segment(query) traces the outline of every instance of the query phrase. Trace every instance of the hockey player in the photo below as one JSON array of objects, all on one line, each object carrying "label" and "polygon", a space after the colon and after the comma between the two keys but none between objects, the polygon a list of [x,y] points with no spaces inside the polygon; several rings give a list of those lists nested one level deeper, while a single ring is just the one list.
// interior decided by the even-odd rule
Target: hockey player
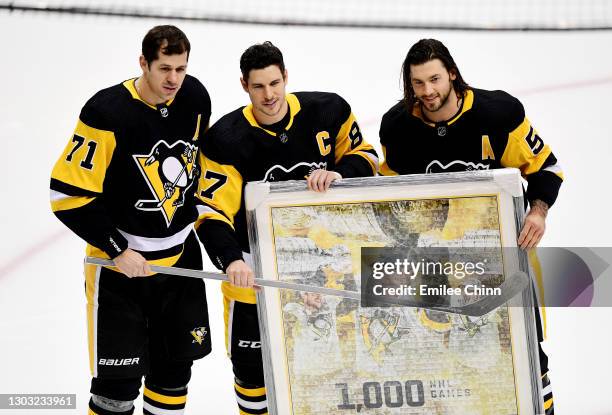
[{"label": "hockey player", "polygon": [[[526,116],[522,104],[515,98],[503,91],[488,91],[470,87],[463,79],[458,68],[448,50],[440,41],[433,39],[422,39],[411,47],[403,64],[404,99],[392,107],[383,117],[380,129],[380,140],[385,158],[380,170],[382,175],[433,173],[451,171],[483,170],[507,167],[518,168],[528,183],[526,195],[530,207],[518,239],[518,245],[524,249],[534,248],[544,235],[546,213],[555,201],[563,179],[563,173],[549,146],[545,144]],[[547,358],[540,346],[540,360],[546,415],[553,414],[553,400],[548,378]],[[540,342],[543,338],[539,316],[536,312]]]},{"label": "hockey player", "polygon": [[251,103],[224,116],[209,130],[200,145],[204,172],[197,195],[208,205],[199,233],[209,255],[218,268],[226,272],[232,283],[223,283],[227,351],[232,361],[235,378],[235,387],[240,414],[262,414],[267,412],[261,352],[261,343],[257,319],[256,298],[253,288],[253,272],[249,264],[249,249],[244,208],[243,189],[246,182],[259,180],[276,181],[306,179],[308,188],[314,191],[326,191],[333,181],[344,177],[371,176],[376,173],[378,159],[375,150],[363,139],[359,127],[348,103],[337,94],[318,92],[299,92],[286,94],[285,88],[288,78],[281,51],[270,42],[251,46],[243,54],[240,61],[242,87],[249,95]]},{"label": "hockey player", "polygon": [[197,162],[198,142],[210,119],[211,104],[207,90],[197,79],[186,74],[190,44],[184,33],[174,26],[158,26],[151,29],[143,39],[140,60],[142,75],[98,92],[83,106],[75,131],[52,171],[51,184],[51,206],[56,216],[75,233],[87,242],[87,255],[113,259],[116,268],[85,267],[89,352],[92,377],[89,415],[132,415],[144,375],[144,414],[183,414],[193,360],[201,358],[211,351],[205,287],[203,280],[150,274],[150,264],[202,269],[201,250],[193,229],[198,215],[193,195],[197,187]]}]

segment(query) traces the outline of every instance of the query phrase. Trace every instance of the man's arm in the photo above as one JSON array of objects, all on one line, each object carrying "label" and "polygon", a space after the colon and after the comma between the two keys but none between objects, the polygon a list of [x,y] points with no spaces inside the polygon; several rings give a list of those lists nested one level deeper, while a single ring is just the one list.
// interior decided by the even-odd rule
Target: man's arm
[{"label": "man's arm", "polygon": [[519,246],[523,249],[529,249],[537,246],[543,236],[545,229],[545,221],[549,206],[544,202],[538,199],[530,202],[530,209],[526,217],[518,239]]},{"label": "man's arm", "polygon": [[335,171],[339,173],[343,178],[356,177],[364,177],[376,175],[378,168],[378,156],[372,145],[365,141],[355,117],[349,108],[349,115],[343,123],[336,138],[335,155],[335,162],[336,166]]},{"label": "man's arm", "polygon": [[243,182],[241,175],[234,165],[229,162],[224,164],[207,157],[205,151],[210,148],[211,158],[216,152],[210,139],[205,136],[207,142],[199,156],[199,162],[202,173],[198,185],[197,197],[199,201],[197,206],[199,215],[196,225],[196,231],[206,250],[211,260],[218,268],[226,273],[231,283],[238,287],[252,287],[254,282],[254,274],[249,265],[244,262],[242,252],[234,226],[234,219],[239,210],[241,205]]},{"label": "man's arm", "polygon": [[50,195],[52,211],[60,221],[89,244],[100,249],[115,261],[120,271],[130,277],[150,274],[150,269],[144,258],[138,253],[129,249],[127,241],[118,231],[107,213],[103,200],[103,188],[106,172],[112,159],[116,145],[115,132],[91,126],[99,123],[104,124],[99,114],[87,104],[82,111],[73,135],[53,168],[50,184]]},{"label": "man's arm", "polygon": [[519,246],[524,249],[529,249],[537,246],[545,232],[545,221],[548,210],[555,202],[564,177],[562,170],[550,148],[540,137],[527,118],[524,118],[518,126],[509,133],[507,144],[501,159],[502,166],[519,168],[523,176],[528,181],[527,196],[530,207],[518,240]]},{"label": "man's arm", "polygon": [[[364,140],[361,131],[348,103],[343,99],[336,95],[330,110],[338,112],[339,124],[339,129],[335,138],[334,155],[335,166],[334,171],[320,169],[313,172],[307,179],[307,183],[310,190],[321,192],[326,191],[333,181],[343,178],[374,176],[378,169],[378,155],[372,146]],[[332,150],[319,142],[321,154]]]}]

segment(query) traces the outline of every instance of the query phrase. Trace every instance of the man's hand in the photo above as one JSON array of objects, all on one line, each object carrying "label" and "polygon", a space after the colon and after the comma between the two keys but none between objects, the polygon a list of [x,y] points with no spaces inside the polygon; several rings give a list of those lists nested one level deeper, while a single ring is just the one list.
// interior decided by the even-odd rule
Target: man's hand
[{"label": "man's hand", "polygon": [[244,288],[253,288],[254,284],[254,274],[250,266],[242,260],[235,260],[229,264],[226,270],[227,275],[231,284],[237,287]]},{"label": "man's hand", "polygon": [[145,258],[139,253],[128,248],[119,255],[113,260],[120,272],[130,278],[135,277],[145,277],[151,275],[151,270],[149,265]]},{"label": "man's hand", "polygon": [[531,207],[525,219],[524,224],[518,239],[518,245],[525,250],[533,248],[537,246],[544,234],[545,230],[545,221],[548,210],[548,205],[544,202],[540,200],[536,200],[531,203]]},{"label": "man's hand", "polygon": [[342,179],[342,177],[339,173],[322,169],[317,169],[312,172],[307,178],[307,183],[309,190],[317,192],[324,192],[328,190],[332,182],[336,180]]}]

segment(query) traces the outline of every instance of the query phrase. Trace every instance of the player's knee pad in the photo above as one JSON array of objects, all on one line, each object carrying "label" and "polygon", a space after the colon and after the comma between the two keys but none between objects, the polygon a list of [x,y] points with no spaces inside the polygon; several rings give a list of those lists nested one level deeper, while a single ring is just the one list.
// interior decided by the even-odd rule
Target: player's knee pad
[{"label": "player's knee pad", "polygon": [[92,394],[89,404],[90,413],[98,415],[131,415],[134,411],[134,407],[133,400],[117,400],[98,395]]}]

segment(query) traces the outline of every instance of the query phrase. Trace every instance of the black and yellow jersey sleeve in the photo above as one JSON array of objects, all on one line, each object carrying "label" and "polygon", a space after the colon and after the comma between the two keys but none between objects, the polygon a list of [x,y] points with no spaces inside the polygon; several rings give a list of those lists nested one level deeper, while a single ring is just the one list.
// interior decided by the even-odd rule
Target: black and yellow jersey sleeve
[{"label": "black and yellow jersey sleeve", "polygon": [[243,203],[242,197],[244,184],[243,178],[239,170],[239,164],[233,155],[235,150],[230,135],[220,125],[216,125],[206,132],[200,145],[201,149],[199,158],[202,174],[199,180],[197,192],[199,216],[196,225],[198,235],[215,266],[224,271],[231,262],[238,259],[242,259],[242,251],[236,235],[235,225],[236,215],[240,210]]},{"label": "black and yellow jersey sleeve", "polygon": [[378,169],[378,159],[377,154],[373,147],[363,139],[362,135],[354,115],[350,113],[349,117],[342,125],[336,139],[335,159],[336,169],[343,177],[359,177],[375,175]]},{"label": "black and yellow jersey sleeve", "polygon": [[508,129],[507,140],[500,162],[503,167],[514,167],[520,169],[522,176],[528,181],[527,194],[527,199],[531,202],[535,200],[541,200],[550,206],[554,204],[564,177],[562,170],[550,148],[541,138],[526,116],[522,104],[516,99],[511,96],[514,105],[509,112],[511,122]]},{"label": "black and yellow jersey sleeve", "polygon": [[116,145],[115,135],[113,131],[95,127],[106,124],[90,105],[86,105],[82,111],[73,135],[55,165],[51,174],[50,195],[52,211],[66,226],[91,245],[100,249],[112,259],[127,248],[128,242],[113,225],[105,209],[102,197],[106,172],[112,160]]},{"label": "black and yellow jersey sleeve", "polygon": [[345,178],[352,177],[362,177],[376,175],[378,168],[378,156],[372,145],[365,141],[362,134],[356,119],[348,103],[338,95],[334,94],[329,94],[338,98],[338,108],[337,112],[340,116],[341,125],[335,139],[335,170]]}]

